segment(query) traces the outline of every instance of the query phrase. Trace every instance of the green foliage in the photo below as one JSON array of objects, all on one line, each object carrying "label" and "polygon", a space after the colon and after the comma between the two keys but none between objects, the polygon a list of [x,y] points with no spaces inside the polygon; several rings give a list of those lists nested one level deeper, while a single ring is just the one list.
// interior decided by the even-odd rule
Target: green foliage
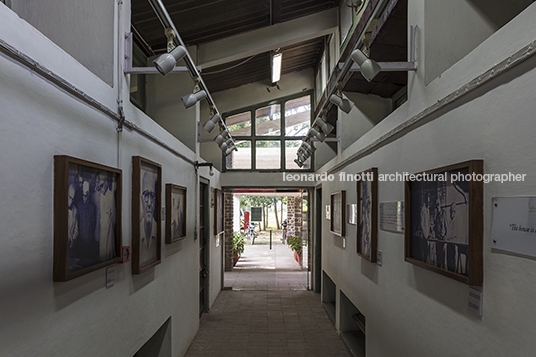
[{"label": "green foliage", "polygon": [[301,237],[288,237],[287,239],[288,245],[291,249],[291,250],[295,251],[299,254],[303,253],[302,252],[302,241]]},{"label": "green foliage", "polygon": [[239,231],[235,231],[233,234],[233,252],[237,252],[240,256],[244,251],[245,241],[245,237]]}]

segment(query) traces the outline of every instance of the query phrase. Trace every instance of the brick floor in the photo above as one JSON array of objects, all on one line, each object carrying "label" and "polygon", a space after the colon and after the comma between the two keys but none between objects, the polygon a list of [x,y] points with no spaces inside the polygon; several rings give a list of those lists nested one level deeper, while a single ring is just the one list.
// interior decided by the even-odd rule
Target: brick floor
[{"label": "brick floor", "polygon": [[276,244],[271,251],[265,247],[255,245],[247,247],[242,261],[232,273],[226,273],[225,286],[232,289],[221,291],[210,312],[205,314],[200,323],[200,329],[186,354],[187,357],[206,356],[255,356],[305,356],[309,357],[320,356],[350,356],[349,352],[339,337],[331,321],[326,314],[321,304],[320,295],[306,289],[306,276],[304,272],[293,259],[286,246]]}]

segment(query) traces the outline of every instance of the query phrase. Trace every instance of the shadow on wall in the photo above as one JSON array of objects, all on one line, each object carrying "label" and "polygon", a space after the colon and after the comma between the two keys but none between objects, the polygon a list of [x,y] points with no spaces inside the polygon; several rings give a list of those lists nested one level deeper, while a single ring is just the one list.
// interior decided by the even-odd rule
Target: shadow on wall
[{"label": "shadow on wall", "polygon": [[533,0],[510,0],[506,2],[502,0],[468,0],[468,3],[478,11],[481,16],[487,20],[488,24],[497,30],[502,27],[535,1]]}]

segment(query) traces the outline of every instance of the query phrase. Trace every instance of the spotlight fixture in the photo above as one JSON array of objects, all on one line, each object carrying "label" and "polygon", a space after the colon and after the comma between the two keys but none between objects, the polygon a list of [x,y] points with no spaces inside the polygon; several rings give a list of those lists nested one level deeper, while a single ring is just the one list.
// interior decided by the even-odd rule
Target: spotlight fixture
[{"label": "spotlight fixture", "polygon": [[233,152],[231,151],[238,150],[236,146],[237,145],[234,145],[230,147],[224,152],[225,157],[226,156],[227,156]]},{"label": "spotlight fixture", "polygon": [[319,126],[322,131],[325,135],[328,135],[334,128],[332,125],[326,122],[325,121],[325,120],[321,118],[317,118],[315,122],[315,124]]},{"label": "spotlight fixture", "polygon": [[214,141],[218,144],[216,145],[221,146],[224,142],[225,141],[228,134],[228,132],[227,130],[223,130],[218,136],[214,138]]},{"label": "spotlight fixture", "polygon": [[330,102],[336,105],[340,109],[347,114],[351,111],[354,106],[353,102],[348,99],[344,94],[340,93],[341,94],[332,94],[330,98]]},{"label": "spotlight fixture", "polygon": [[321,142],[325,142],[324,141],[326,137],[326,136],[321,130],[319,131],[314,128],[311,128],[309,132],[310,134],[316,138]]},{"label": "spotlight fixture", "polygon": [[361,50],[357,49],[352,52],[350,56],[355,63],[359,65],[361,69],[361,73],[365,79],[369,82],[381,71],[380,65],[376,61],[369,59]]},{"label": "spotlight fixture", "polygon": [[302,148],[311,155],[312,155],[316,148],[310,144],[304,141],[302,144]]},{"label": "spotlight fixture", "polygon": [[204,99],[208,96],[205,90],[199,90],[199,91],[186,95],[181,98],[184,106],[187,109],[193,106],[199,101]]},{"label": "spotlight fixture", "polygon": [[220,149],[225,152],[229,147],[229,146],[233,144],[234,142],[232,138],[230,138],[224,142],[220,145]]},{"label": "spotlight fixture", "polygon": [[300,159],[295,159],[294,162],[301,168],[303,167],[304,163],[299,160]]},{"label": "spotlight fixture", "polygon": [[221,118],[221,116],[217,113],[215,113],[204,125],[204,129],[208,131],[208,132],[212,132],[215,126]]},{"label": "spotlight fixture", "polygon": [[282,53],[278,52],[272,52],[272,82],[273,84],[277,83],[280,79],[281,75],[282,57]]},{"label": "spotlight fixture", "polygon": [[182,46],[178,46],[170,52],[163,54],[155,59],[153,62],[153,64],[158,71],[164,76],[171,72],[175,66],[178,61],[184,57],[187,53],[186,48]]},{"label": "spotlight fixture", "polygon": [[305,154],[301,152],[298,152],[297,155],[298,157],[301,162],[305,162],[308,158],[309,157]]},{"label": "spotlight fixture", "polygon": [[213,164],[207,162],[201,163],[197,161],[195,161],[194,164],[194,166],[196,170],[200,167],[204,166],[208,166],[210,167],[209,171],[209,175],[212,176],[214,175],[213,166]]},{"label": "spotlight fixture", "polygon": [[350,7],[354,8],[356,10],[362,5],[363,1],[361,0],[347,0],[346,3],[347,6]]}]

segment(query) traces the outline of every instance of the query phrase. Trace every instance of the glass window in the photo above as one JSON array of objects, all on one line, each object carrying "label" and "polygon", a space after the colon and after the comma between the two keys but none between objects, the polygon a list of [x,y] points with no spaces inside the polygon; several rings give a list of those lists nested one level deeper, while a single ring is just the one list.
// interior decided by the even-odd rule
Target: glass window
[{"label": "glass window", "polygon": [[251,112],[249,111],[243,113],[237,114],[226,118],[227,127],[229,131],[232,136],[251,136]]},{"label": "glass window", "polygon": [[281,169],[281,144],[279,140],[272,140],[268,141],[256,141],[256,169]]},{"label": "glass window", "polygon": [[288,170],[293,170],[310,169],[311,158],[308,158],[304,163],[303,167],[300,168],[294,161],[297,157],[297,152],[302,142],[298,140],[286,140],[285,143],[285,168]]},{"label": "glass window", "polygon": [[261,108],[260,108],[255,111],[256,136],[277,136],[281,135],[281,108],[280,104],[276,104]]},{"label": "glass window", "polygon": [[236,140],[236,145],[238,150],[234,151],[226,157],[226,169],[252,169],[251,159],[252,155],[252,150],[251,141],[245,140]]},{"label": "glass window", "polygon": [[288,99],[283,98],[236,111],[229,116],[224,116],[224,120],[231,135],[237,143],[239,149],[226,158],[225,169],[230,170],[234,169],[251,170],[312,170],[311,158],[307,160],[301,168],[295,163],[297,150],[311,126],[312,90],[307,93],[301,93]]},{"label": "glass window", "polygon": [[310,96],[307,96],[295,99],[285,102],[285,136],[305,136],[310,128],[311,117],[310,108],[311,110],[310,100]]}]

